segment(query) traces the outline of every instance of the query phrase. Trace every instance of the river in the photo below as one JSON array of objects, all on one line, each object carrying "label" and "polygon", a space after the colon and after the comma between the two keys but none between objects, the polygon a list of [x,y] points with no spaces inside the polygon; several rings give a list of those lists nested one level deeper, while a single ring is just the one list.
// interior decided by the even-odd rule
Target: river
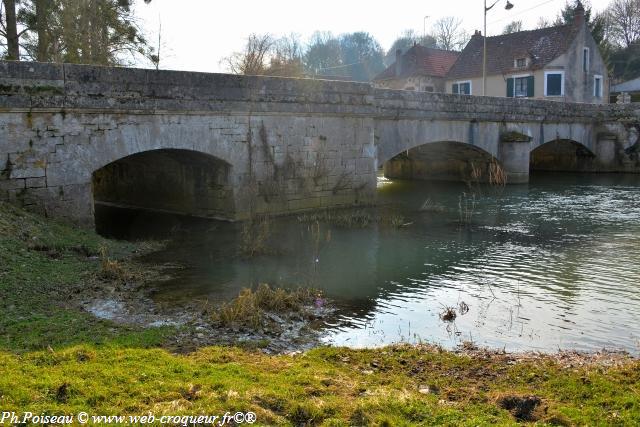
[{"label": "river", "polygon": [[[238,255],[243,225],[129,213],[116,219],[121,228],[111,228],[114,234],[134,238],[169,232],[170,240],[165,249],[144,258],[145,262],[174,264],[172,279],[159,284],[154,298],[164,302],[206,297],[212,305],[233,298],[241,288],[262,283],[285,287],[310,286],[320,289],[338,308],[322,330],[325,343],[358,347],[377,346],[404,341],[438,343],[449,349],[465,341],[509,351],[533,350],[537,351],[621,349],[640,354],[640,175],[535,174],[528,185],[470,188],[461,183],[390,181],[379,179],[379,207],[363,210],[369,218],[382,217],[362,229],[304,220],[294,216],[269,221],[268,254],[249,258]],[[454,309],[455,319],[442,320],[446,308]]]}]

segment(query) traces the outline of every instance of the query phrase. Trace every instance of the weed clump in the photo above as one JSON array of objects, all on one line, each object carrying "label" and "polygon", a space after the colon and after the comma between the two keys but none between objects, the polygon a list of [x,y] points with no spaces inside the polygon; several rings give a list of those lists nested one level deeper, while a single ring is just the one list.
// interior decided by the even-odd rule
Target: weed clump
[{"label": "weed clump", "polygon": [[212,315],[212,321],[224,327],[242,327],[256,329],[263,327],[269,322],[268,313],[283,315],[295,313],[306,317],[311,312],[309,308],[322,302],[321,293],[315,290],[307,288],[299,288],[292,291],[280,288],[273,288],[266,284],[261,284],[254,290],[246,288],[240,291],[239,295],[233,300],[222,305],[219,310]]},{"label": "weed clump", "polygon": [[128,280],[130,276],[124,267],[116,260],[110,259],[108,255],[106,247],[102,246],[99,251],[100,255],[100,270],[99,275],[102,279],[124,281]]},{"label": "weed clump", "polygon": [[274,252],[273,248],[269,246],[269,238],[272,234],[270,221],[268,217],[264,216],[260,216],[256,217],[253,217],[243,223],[240,239],[239,250],[240,255],[247,258],[251,258],[256,256],[267,255]]}]

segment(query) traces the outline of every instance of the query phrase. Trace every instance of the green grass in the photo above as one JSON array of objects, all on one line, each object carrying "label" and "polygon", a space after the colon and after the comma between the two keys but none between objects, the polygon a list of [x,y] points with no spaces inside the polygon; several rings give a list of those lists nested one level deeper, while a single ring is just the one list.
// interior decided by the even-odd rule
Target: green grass
[{"label": "green grass", "polygon": [[47,220],[0,203],[0,411],[77,415],[80,410],[99,415],[142,415],[147,413],[177,415],[221,414],[252,410],[258,417],[258,425],[470,425],[517,425],[521,423],[500,403],[519,397],[537,396],[541,402],[532,415],[538,425],[640,425],[640,361],[615,359],[616,363],[585,363],[579,358],[569,362],[554,356],[516,360],[508,355],[491,354],[459,355],[432,347],[390,347],[366,350],[320,348],[302,354],[269,356],[250,348],[209,347],[187,355],[173,355],[161,346],[175,331],[169,328],[135,329],[97,320],[69,303],[79,288],[103,284],[101,248],[124,270],[135,269],[127,259],[139,246],[105,240],[92,233]]}]

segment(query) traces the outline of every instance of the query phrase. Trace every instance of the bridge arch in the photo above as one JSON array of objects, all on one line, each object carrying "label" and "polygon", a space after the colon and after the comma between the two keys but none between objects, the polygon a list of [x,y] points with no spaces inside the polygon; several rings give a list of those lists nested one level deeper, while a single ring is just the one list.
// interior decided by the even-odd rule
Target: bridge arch
[{"label": "bridge arch", "polygon": [[596,155],[587,145],[572,139],[566,138],[557,138],[546,142],[532,149],[530,156],[530,171],[578,172],[594,170]]},{"label": "bridge arch", "polygon": [[383,164],[384,177],[390,178],[420,180],[435,180],[473,182],[488,182],[500,164],[496,157],[482,148],[466,143],[455,141],[436,141],[422,144],[399,153]]},{"label": "bridge arch", "polygon": [[232,219],[235,211],[233,186],[231,180],[232,166],[227,162],[209,154],[192,150],[178,149],[155,149],[136,153],[111,162],[94,171],[92,175],[91,183],[94,207],[96,214],[96,225],[99,229],[99,219],[104,219],[104,212],[114,208],[122,208],[169,213],[201,217],[224,219]]}]

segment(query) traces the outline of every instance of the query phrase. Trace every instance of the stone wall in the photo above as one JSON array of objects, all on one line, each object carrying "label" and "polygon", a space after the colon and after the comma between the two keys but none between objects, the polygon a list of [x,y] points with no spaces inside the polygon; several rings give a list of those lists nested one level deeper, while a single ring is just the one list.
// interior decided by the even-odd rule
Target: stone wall
[{"label": "stone wall", "polygon": [[[123,158],[156,150],[184,150],[225,165],[224,197],[215,196],[216,205],[196,214],[225,213],[237,220],[261,213],[281,214],[318,208],[366,204],[374,200],[377,167],[402,152],[437,141],[467,144],[496,158],[507,171],[510,183],[527,182],[530,151],[548,142],[560,139],[574,140],[596,154],[597,170],[640,172],[638,135],[640,108],[635,104],[602,106],[502,98],[476,97],[379,89],[360,83],[246,76],[19,62],[0,62],[0,200],[9,200],[48,214],[85,222],[92,220],[94,197],[91,180],[96,171]],[[513,133],[527,136],[523,141],[504,141],[503,135]],[[185,173],[185,168],[175,166],[176,173]]]}]

